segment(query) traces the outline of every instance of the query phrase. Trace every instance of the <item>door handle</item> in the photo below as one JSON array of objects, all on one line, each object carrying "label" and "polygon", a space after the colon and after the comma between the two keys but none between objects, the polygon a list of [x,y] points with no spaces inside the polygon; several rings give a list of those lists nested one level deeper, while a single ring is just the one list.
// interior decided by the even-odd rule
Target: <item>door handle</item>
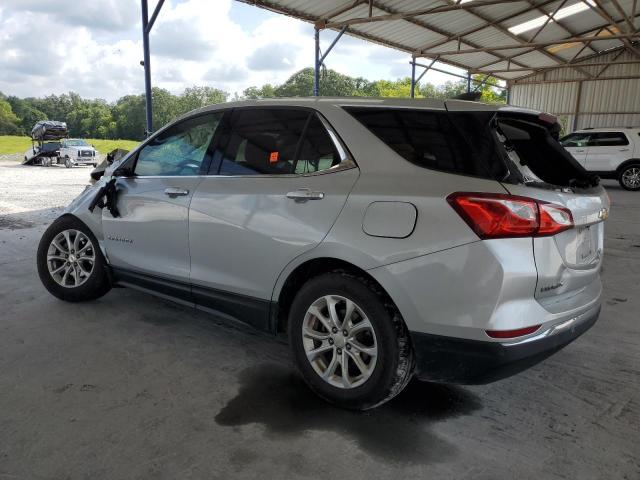
[{"label": "door handle", "polygon": [[621,152],[624,152],[629,151],[629,148],[623,148],[618,150]]},{"label": "door handle", "polygon": [[575,150],[576,153],[582,153],[586,150],[581,149],[579,150]]},{"label": "door handle", "polygon": [[296,201],[303,202],[309,200],[319,200],[324,198],[324,192],[314,191],[309,190],[311,189],[306,188],[302,188],[297,190],[289,192],[286,195],[287,198],[292,199]]},{"label": "door handle", "polygon": [[185,196],[189,194],[189,190],[176,187],[169,187],[164,190],[164,194],[170,196],[170,197]]}]

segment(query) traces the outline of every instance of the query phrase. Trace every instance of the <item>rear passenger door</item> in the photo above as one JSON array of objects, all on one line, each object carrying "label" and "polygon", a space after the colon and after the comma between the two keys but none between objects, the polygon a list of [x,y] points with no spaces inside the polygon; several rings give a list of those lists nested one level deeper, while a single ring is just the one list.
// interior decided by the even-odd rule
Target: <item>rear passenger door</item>
[{"label": "rear passenger door", "polygon": [[335,134],[318,114],[308,108],[235,108],[225,117],[214,140],[213,159],[209,175],[200,183],[191,202],[189,218],[189,237],[191,257],[191,280],[195,300],[199,304],[247,321],[259,328],[268,329],[268,306],[277,277],[291,260],[318,245],[327,234],[340,212],[359,172]]},{"label": "rear passenger door", "polygon": [[587,169],[591,171],[602,172],[614,172],[621,163],[631,158],[633,153],[629,140],[623,132],[599,132],[592,134],[589,143],[587,158]]}]

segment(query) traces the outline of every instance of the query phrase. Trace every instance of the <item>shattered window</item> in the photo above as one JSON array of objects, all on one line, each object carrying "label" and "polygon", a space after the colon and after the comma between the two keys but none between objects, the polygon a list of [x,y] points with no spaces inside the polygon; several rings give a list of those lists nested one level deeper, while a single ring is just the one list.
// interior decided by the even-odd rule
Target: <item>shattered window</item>
[{"label": "shattered window", "polygon": [[207,154],[207,150],[222,114],[218,112],[185,120],[171,127],[155,137],[140,150],[135,169],[135,174],[139,176],[181,176],[198,175]]}]

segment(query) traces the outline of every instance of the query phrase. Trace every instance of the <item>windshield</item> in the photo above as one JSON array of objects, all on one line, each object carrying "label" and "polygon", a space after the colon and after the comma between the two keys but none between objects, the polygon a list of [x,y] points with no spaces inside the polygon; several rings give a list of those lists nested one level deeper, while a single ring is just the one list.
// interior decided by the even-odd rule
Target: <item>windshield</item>
[{"label": "windshield", "polygon": [[86,141],[79,139],[73,139],[69,140],[66,140],[65,143],[66,146],[88,146],[88,144]]}]

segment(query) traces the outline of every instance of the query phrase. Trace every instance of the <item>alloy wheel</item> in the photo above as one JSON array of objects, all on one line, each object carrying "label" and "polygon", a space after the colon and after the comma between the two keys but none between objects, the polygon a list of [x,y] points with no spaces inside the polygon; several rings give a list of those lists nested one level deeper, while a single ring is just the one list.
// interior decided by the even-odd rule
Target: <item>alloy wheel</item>
[{"label": "alloy wheel", "polygon": [[378,355],[377,341],[373,326],[362,309],[350,299],[336,295],[326,295],[316,300],[308,309],[302,324],[303,345],[308,360],[315,371],[324,381],[335,387],[346,389],[358,387],[369,379],[375,368]]},{"label": "alloy wheel", "polygon": [[49,246],[47,254],[47,265],[49,273],[56,283],[67,288],[73,288],[78,287],[86,282],[91,275],[94,269],[96,258],[96,254],[94,246],[88,236],[79,230],[69,229],[61,232],[53,238]]},{"label": "alloy wheel", "polygon": [[640,188],[640,167],[630,167],[623,172],[622,177],[622,181],[625,186],[632,189]]}]

